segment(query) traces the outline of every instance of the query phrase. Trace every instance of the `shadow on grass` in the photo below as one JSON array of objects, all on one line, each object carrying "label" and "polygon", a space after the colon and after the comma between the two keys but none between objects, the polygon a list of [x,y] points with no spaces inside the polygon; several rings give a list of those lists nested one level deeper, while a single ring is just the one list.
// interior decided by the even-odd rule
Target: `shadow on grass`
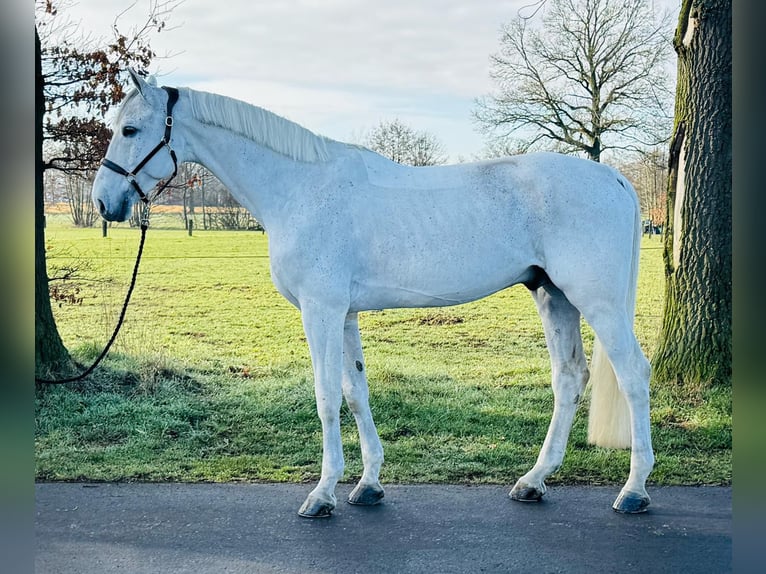
[{"label": "shadow on grass", "polygon": [[[220,374],[195,372],[158,358],[138,360],[116,355],[89,380],[71,386],[39,388],[36,395],[36,477],[44,480],[309,481],[318,479],[321,466],[321,428],[316,412],[310,371],[304,364],[244,371],[226,369]],[[463,384],[443,374],[413,375],[387,371],[371,378],[370,402],[386,455],[382,478],[388,482],[512,483],[533,465],[545,436],[554,404],[548,384],[495,385]],[[653,419],[657,468],[651,479],[662,484],[727,484],[731,479],[731,436],[724,419],[710,424],[679,424],[659,406]],[[619,484],[625,481],[629,468],[629,452],[596,448],[586,444],[586,403],[577,414],[564,463],[549,483]],[[358,438],[351,413],[344,404],[341,417],[348,481],[360,477],[362,469]]]}]

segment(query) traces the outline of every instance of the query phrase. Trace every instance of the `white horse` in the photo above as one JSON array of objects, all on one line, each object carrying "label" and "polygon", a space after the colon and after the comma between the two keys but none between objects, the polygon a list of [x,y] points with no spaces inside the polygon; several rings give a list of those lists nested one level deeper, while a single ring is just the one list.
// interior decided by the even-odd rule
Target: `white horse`
[{"label": "white horse", "polygon": [[268,231],[272,280],[279,292],[300,310],[313,364],[317,408],[323,431],[322,477],[299,510],[301,517],[328,517],[336,505],[335,488],[344,471],[339,412],[344,397],[358,424],[364,473],[349,498],[351,504],[373,505],[385,495],[378,479],[384,453],[371,414],[357,315],[362,310],[455,305],[481,298],[515,284],[525,284],[537,305],[551,358],[554,405],[552,419],[536,463],[514,486],[509,497],[522,501],[539,501],[546,491],[544,480],[561,465],[576,408],[590,377],[579,331],[581,313],[598,336],[591,365],[592,396],[588,440],[604,447],[631,447],[630,475],[612,507],[619,512],[642,512],[650,502],[644,485],[654,463],[650,434],[648,364],[634,335],[633,322],[641,230],[637,197],[629,182],[614,169],[594,162],[552,153],[539,153],[460,165],[415,168],[394,163],[365,148],[318,136],[298,125],[258,107],[229,98],[187,89],[162,88],[131,73],[135,89],[126,97],[114,121],[114,136],[93,185],[93,199],[105,220],[125,220],[143,193],[175,174],[176,161],[197,162],[211,170]]}]

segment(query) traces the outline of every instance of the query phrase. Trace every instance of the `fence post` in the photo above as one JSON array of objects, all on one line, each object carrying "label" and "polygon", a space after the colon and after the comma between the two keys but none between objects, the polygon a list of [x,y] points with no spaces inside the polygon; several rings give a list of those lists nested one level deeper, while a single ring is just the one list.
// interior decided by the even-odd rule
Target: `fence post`
[{"label": "fence post", "polygon": [[191,236],[192,236],[193,230],[193,223],[194,223],[192,219],[189,219],[188,222],[188,235]]},{"label": "fence post", "polygon": [[105,219],[102,219],[102,237],[107,237],[107,231],[108,227],[107,222]]}]

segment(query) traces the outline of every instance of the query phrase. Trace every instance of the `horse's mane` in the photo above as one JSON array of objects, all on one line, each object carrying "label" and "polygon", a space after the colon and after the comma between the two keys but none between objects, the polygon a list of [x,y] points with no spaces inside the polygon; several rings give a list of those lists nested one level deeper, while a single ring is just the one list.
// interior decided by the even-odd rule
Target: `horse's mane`
[{"label": "horse's mane", "polygon": [[327,161],[330,157],[327,145],[329,140],[295,123],[257,106],[228,97],[194,90],[186,89],[191,105],[191,112],[194,118],[203,123],[232,131],[265,146],[278,153],[299,161],[310,162]]}]

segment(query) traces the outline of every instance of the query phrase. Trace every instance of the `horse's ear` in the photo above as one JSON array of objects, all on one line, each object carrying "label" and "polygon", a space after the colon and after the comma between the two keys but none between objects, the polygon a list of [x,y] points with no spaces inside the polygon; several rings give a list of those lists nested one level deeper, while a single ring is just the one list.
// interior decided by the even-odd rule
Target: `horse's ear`
[{"label": "horse's ear", "polygon": [[[128,68],[129,75],[134,86],[143,97],[147,95],[149,86],[153,84],[144,80],[136,71],[131,68]],[[154,83],[156,84],[156,80]]]}]

